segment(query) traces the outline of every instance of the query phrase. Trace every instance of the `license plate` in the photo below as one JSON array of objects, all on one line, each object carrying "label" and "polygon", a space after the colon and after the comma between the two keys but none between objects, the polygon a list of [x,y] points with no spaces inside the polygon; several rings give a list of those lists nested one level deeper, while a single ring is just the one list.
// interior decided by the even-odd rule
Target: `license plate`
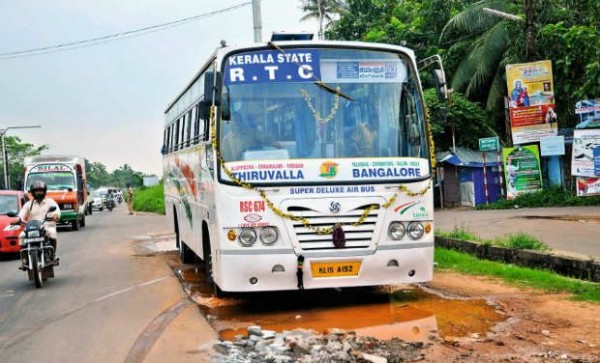
[{"label": "license plate", "polygon": [[336,277],[343,276],[357,276],[361,265],[361,260],[356,260],[354,261],[332,262],[311,262],[311,268],[312,276],[316,278]]}]

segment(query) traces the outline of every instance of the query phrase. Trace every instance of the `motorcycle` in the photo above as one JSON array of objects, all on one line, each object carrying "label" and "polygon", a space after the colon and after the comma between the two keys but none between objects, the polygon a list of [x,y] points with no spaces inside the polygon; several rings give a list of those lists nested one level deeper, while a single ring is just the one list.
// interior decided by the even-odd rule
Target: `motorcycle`
[{"label": "motorcycle", "polygon": [[[54,248],[51,244],[49,238],[46,233],[44,222],[53,220],[48,214],[55,211],[55,206],[49,208],[44,221],[36,220],[32,220],[25,222],[19,219],[15,224],[25,224],[24,234],[20,240],[21,249],[20,250],[20,256],[22,265],[19,269],[28,272],[29,281],[33,280],[34,284],[36,288],[41,288],[45,279],[54,277],[54,266],[58,266],[58,259],[54,260]],[[8,217],[18,217],[13,213],[9,213]]]},{"label": "motorcycle", "polygon": [[107,194],[105,198],[105,204],[106,208],[110,211],[116,206],[114,196],[111,194]]}]

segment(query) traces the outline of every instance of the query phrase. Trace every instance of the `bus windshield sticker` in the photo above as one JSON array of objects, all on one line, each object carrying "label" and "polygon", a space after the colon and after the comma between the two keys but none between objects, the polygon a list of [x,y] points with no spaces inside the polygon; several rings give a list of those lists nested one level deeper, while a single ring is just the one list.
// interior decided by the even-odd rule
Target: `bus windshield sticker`
[{"label": "bus windshield sticker", "polygon": [[225,85],[279,82],[314,82],[320,80],[319,57],[319,53],[314,49],[296,49],[283,52],[276,50],[270,50],[237,54],[229,57],[226,64],[225,71]]},{"label": "bus windshield sticker", "polygon": [[334,60],[328,59],[323,59],[320,66],[323,81],[333,83],[362,83],[366,82],[385,83],[399,83],[405,81],[406,77],[406,67],[402,61],[398,59],[392,59],[378,60],[374,59],[366,61],[367,60],[338,59]]},{"label": "bus windshield sticker", "polygon": [[[353,181],[411,180],[426,178],[430,172],[427,160],[418,158],[379,158],[375,160],[356,161],[349,159],[337,160],[335,164],[335,174],[332,170],[330,160],[314,159],[302,161],[303,167],[299,169],[293,167],[294,163],[268,163],[257,161],[230,162],[226,165],[232,172],[233,176],[238,180],[252,183],[271,182],[288,184],[308,181],[313,182],[332,181],[336,182]],[[224,172],[222,176],[225,180],[230,180]]]}]

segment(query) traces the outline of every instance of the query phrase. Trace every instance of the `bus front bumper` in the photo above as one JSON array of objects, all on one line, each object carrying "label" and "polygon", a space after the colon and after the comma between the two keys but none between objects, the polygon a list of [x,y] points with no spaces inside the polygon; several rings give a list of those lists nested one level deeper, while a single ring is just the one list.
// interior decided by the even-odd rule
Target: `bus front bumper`
[{"label": "bus front bumper", "polygon": [[76,211],[72,210],[63,210],[65,211],[61,211],[61,215],[60,219],[58,223],[69,223],[80,218],[78,213]]},{"label": "bus front bumper", "polygon": [[[424,242],[410,248],[406,246],[380,246],[375,253],[367,255],[337,257],[306,254],[302,269],[302,282],[304,289],[311,289],[368,286],[376,286],[431,281],[433,273],[433,242]],[[243,250],[220,250],[219,261],[213,263],[216,282],[223,291],[242,292],[293,290],[298,289],[298,257],[292,250],[270,250],[268,254],[251,249]],[[331,271],[333,275],[327,275]],[[320,274],[324,277],[316,276]]]}]

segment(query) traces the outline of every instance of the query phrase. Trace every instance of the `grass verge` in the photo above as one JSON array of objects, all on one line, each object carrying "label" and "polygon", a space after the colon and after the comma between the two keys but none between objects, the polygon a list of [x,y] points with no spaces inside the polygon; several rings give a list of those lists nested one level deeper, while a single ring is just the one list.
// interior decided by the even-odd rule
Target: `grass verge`
[{"label": "grass verge", "polygon": [[546,292],[555,293],[570,293],[574,295],[576,300],[588,301],[600,303],[600,284],[591,282],[583,281],[561,276],[545,270],[539,270],[484,260],[480,260],[470,255],[454,251],[436,247],[435,252],[435,260],[437,264],[437,268],[454,270],[461,273],[473,275],[481,275],[497,277],[514,284],[525,287],[540,289]]},{"label": "grass verge", "polygon": [[156,186],[148,187],[142,187],[138,189],[134,192],[133,205],[133,209],[136,211],[143,211],[156,213],[165,215],[164,196],[164,191],[162,182]]}]

